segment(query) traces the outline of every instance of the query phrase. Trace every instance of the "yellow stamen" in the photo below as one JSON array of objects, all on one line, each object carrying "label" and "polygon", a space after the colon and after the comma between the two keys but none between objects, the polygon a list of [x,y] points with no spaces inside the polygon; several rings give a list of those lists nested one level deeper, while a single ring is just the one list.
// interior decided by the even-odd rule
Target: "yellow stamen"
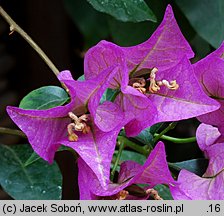
[{"label": "yellow stamen", "polygon": [[150,82],[149,91],[153,93],[155,93],[160,90],[160,87],[163,86],[164,86],[171,90],[176,90],[180,87],[179,86],[176,81],[177,80],[174,80],[170,81],[170,82],[164,79],[165,80],[160,81],[156,81],[156,74],[158,71],[158,69],[157,68],[153,68],[150,74],[150,79],[149,77]]},{"label": "yellow stamen", "polygon": [[91,129],[89,125],[88,127],[87,123],[82,131],[84,134],[88,134],[89,133]]},{"label": "yellow stamen", "polygon": [[163,81],[159,81],[156,83],[160,86],[164,85],[165,86],[169,89],[171,90],[175,90],[179,88],[179,86],[176,81],[176,80],[171,81],[169,82],[166,80],[161,80]]},{"label": "yellow stamen", "polygon": [[159,195],[157,191],[156,190],[152,188],[153,189],[150,189],[146,190],[146,194],[151,195],[153,196],[154,200],[163,200]]},{"label": "yellow stamen", "polygon": [[72,135],[71,133],[68,137],[69,141],[74,142],[78,141],[78,137],[74,132]]},{"label": "yellow stamen", "polygon": [[70,112],[68,114],[71,119],[75,121],[73,122],[77,122],[79,119],[74,113]]},{"label": "yellow stamen", "polygon": [[150,77],[151,78],[155,80],[156,76],[156,74],[158,71],[159,70],[155,67],[151,70]]},{"label": "yellow stamen", "polygon": [[117,199],[120,200],[125,200],[127,196],[129,193],[128,191],[122,190],[117,194]]},{"label": "yellow stamen", "polygon": [[87,122],[89,119],[88,115],[85,114],[81,116],[80,115],[79,120],[81,120]]},{"label": "yellow stamen", "polygon": [[69,141],[77,141],[78,140],[78,136],[74,133],[73,129],[75,128],[75,124],[73,123],[71,123],[67,126],[68,134]]},{"label": "yellow stamen", "polygon": [[133,87],[141,93],[144,94],[146,93],[146,88],[142,87],[139,87],[138,83],[134,83],[133,86]]},{"label": "yellow stamen", "polygon": [[76,135],[74,132],[75,131],[79,131],[84,133],[85,134],[89,133],[91,128],[87,124],[86,122],[89,120],[88,115],[85,115],[85,114],[79,117],[77,117],[74,113],[70,112],[69,111],[68,115],[74,122],[69,124],[67,127],[68,133],[69,142],[70,141],[77,141],[78,139],[77,133]]},{"label": "yellow stamen", "polygon": [[130,85],[134,88],[140,92],[144,94],[146,93],[146,87],[145,89],[146,82],[144,78],[132,78],[129,82]]},{"label": "yellow stamen", "polygon": [[157,83],[155,79],[156,78],[156,74],[158,71],[158,69],[157,68],[153,68],[151,71],[149,81],[150,79],[150,83],[149,90],[151,93],[155,93],[160,90],[159,84],[158,86]]},{"label": "yellow stamen", "polygon": [[160,86],[158,85],[157,84],[155,80],[151,80],[150,83],[149,90],[151,93],[155,93],[160,90]]}]

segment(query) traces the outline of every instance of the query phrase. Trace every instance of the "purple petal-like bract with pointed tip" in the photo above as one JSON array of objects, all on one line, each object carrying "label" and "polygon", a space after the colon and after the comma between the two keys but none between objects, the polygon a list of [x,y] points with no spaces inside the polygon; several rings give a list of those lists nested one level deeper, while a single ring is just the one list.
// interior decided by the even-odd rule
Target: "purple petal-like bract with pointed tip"
[{"label": "purple petal-like bract with pointed tip", "polygon": [[[103,73],[93,79],[86,81],[74,81],[69,71],[64,71],[59,74],[58,79],[66,85],[69,91],[71,99],[70,103],[64,106],[60,106],[45,110],[26,110],[14,107],[7,107],[7,111],[10,117],[27,136],[30,143],[35,152],[41,157],[51,163],[53,160],[55,152],[61,144],[63,144],[72,148],[78,153],[93,171],[96,175],[101,183],[102,187],[106,187],[109,180],[110,169],[110,165],[116,142],[117,136],[124,123],[123,116],[124,115],[117,105],[109,102],[99,105],[101,97],[108,85],[107,81],[117,72],[116,68],[113,67],[105,69]],[[90,112],[91,130],[88,134],[84,134],[81,132],[77,132],[78,136],[78,141],[73,142],[68,140],[67,133],[67,126],[72,122],[68,115],[69,112],[73,112],[77,115],[83,115],[87,110],[87,104]],[[99,128],[104,128],[106,132],[101,131]]]},{"label": "purple petal-like bract with pointed tip", "polygon": [[224,51],[224,42],[218,49],[198,62],[193,65],[195,73],[204,90],[207,95],[215,99],[221,105],[219,109],[215,111],[198,117],[199,121],[203,122],[204,123],[214,125],[219,127],[219,128],[223,127],[224,123],[224,101],[223,103],[224,97]]},{"label": "purple petal-like bract with pointed tip", "polygon": [[[148,184],[151,188],[158,184],[171,184],[175,182],[170,173],[166,160],[166,156],[164,144],[161,142],[159,142],[154,149],[150,154],[143,166],[133,161],[126,161],[121,164],[120,172],[118,178],[118,182],[109,184],[107,190],[103,189],[94,173],[91,171],[84,161],[80,159],[78,162],[79,170],[79,179],[80,199],[88,200],[93,199],[108,199],[118,193],[122,190],[134,184]],[[139,197],[132,197],[132,199],[139,199]]]},{"label": "purple petal-like bract with pointed tip", "polygon": [[[108,67],[115,66],[119,68],[117,73],[108,86],[113,89],[121,89],[114,102],[119,105],[129,118],[132,116],[132,120],[125,126],[127,136],[135,136],[147,127],[159,122],[170,121],[176,121],[193,117],[208,113],[218,109],[220,105],[214,100],[208,97],[203,91],[195,75],[191,64],[189,61],[194,55],[189,45],[183,36],[175,20],[171,6],[168,6],[163,20],[161,24],[149,39],[143,43],[132,47],[120,47],[115,44],[105,41],[100,42],[86,53],[84,65],[85,67],[85,77],[88,79],[95,77]],[[135,78],[135,74],[142,69],[146,69],[150,70],[155,67],[158,68],[157,76],[157,80],[166,80],[170,81],[174,80],[178,83],[179,88],[175,90],[170,90],[163,86],[158,92],[146,94],[141,93],[129,84],[129,79]]]},{"label": "purple petal-like bract with pointed tip", "polygon": [[148,40],[138,45],[131,47],[126,47],[122,48],[124,52],[126,58],[128,62],[128,66],[129,70],[134,69],[139,64],[139,69],[144,68],[150,68],[157,67],[161,71],[168,69],[176,65],[184,55],[189,59],[194,57],[194,53],[186,40],[182,34],[175,19],[172,9],[171,5],[168,5],[163,20],[157,29]]},{"label": "purple petal-like bract with pointed tip", "polygon": [[193,200],[224,200],[224,155],[224,143],[217,143],[217,139],[222,135],[218,132],[217,128],[205,124],[201,124],[197,130],[197,139],[199,146],[204,153],[205,157],[209,159],[209,163],[206,171],[202,177],[198,176],[197,175],[186,170],[182,170],[179,174],[177,183],[171,186],[171,193],[174,199],[179,200],[186,200],[184,199]]},{"label": "purple petal-like bract with pointed tip", "polygon": [[[68,88],[71,100],[68,104],[45,110],[27,110],[9,106],[7,112],[11,118],[26,135],[35,152],[41,157],[51,163],[57,150],[61,144],[71,147],[80,155],[79,162],[79,183],[81,199],[102,199],[114,196],[127,187],[137,184],[148,184],[151,188],[158,184],[167,184],[171,186],[173,195],[177,199],[223,199],[224,195],[218,191],[223,185],[224,180],[223,161],[223,152],[224,144],[220,141],[224,139],[218,131],[210,126],[201,125],[198,130],[197,135],[199,146],[209,160],[209,167],[202,178],[187,171],[181,171],[177,185],[170,174],[166,160],[165,148],[163,143],[159,142],[148,158],[143,166],[131,161],[125,161],[121,166],[117,183],[110,183],[110,167],[118,133],[124,127],[127,136],[134,136],[138,134],[144,129],[158,122],[176,121],[198,116],[201,121],[219,126],[220,132],[224,132],[224,102],[223,74],[224,62],[224,44],[212,54],[192,67],[189,59],[193,57],[194,53],[182,34],[175,19],[171,6],[168,5],[163,21],[148,40],[138,45],[130,47],[121,47],[108,41],[101,41],[86,53],[84,65],[86,81],[74,81],[69,71],[62,71],[57,78]],[[68,126],[72,121],[69,115],[71,111],[78,117],[88,113],[88,128],[82,132],[75,132],[78,136],[78,141],[68,141]],[[109,88],[117,91],[113,100],[100,103],[103,94]],[[135,199],[144,199],[149,197],[137,197],[131,195],[126,198]],[[159,88],[155,90],[151,88],[154,81]],[[156,74],[154,78],[151,77],[153,68]],[[141,83],[136,81],[142,80],[146,83],[139,87]]]}]

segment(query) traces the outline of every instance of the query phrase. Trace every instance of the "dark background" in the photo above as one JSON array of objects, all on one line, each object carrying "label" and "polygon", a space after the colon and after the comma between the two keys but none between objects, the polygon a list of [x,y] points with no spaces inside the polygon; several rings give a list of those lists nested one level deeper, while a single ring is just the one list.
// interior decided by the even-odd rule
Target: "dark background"
[{"label": "dark background", "polygon": [[[49,57],[60,71],[67,69],[72,71],[74,78],[78,78],[83,73],[81,52],[83,45],[82,37],[74,24],[64,9],[64,5],[62,0],[40,0],[36,1],[24,0],[7,0],[1,1],[1,5],[14,20],[33,38]],[[0,117],[0,126],[14,128],[15,126],[7,115],[5,109],[7,105],[18,106],[20,100],[30,91],[45,85],[59,85],[57,78],[32,48],[16,32],[9,36],[9,25],[0,17]],[[63,182],[63,199],[77,199],[77,191],[76,174],[77,170],[75,166],[75,161],[72,156],[67,151],[56,155],[56,159],[62,171],[64,177]],[[0,143],[8,144],[23,143],[28,142],[14,136],[6,136],[0,135]],[[0,199],[5,199],[10,198],[2,191],[0,191]]]}]

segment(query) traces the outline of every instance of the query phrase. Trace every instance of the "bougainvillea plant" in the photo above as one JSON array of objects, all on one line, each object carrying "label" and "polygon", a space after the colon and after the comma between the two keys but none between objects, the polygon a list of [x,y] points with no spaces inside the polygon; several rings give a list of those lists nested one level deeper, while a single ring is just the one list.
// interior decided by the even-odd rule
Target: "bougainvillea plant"
[{"label": "bougainvillea plant", "polygon": [[[194,57],[194,53],[179,28],[170,5],[168,5],[161,23],[148,40],[135,46],[127,47],[122,47],[105,40],[101,41],[86,52],[84,59],[84,76],[78,80],[74,80],[70,71],[66,70],[60,72],[51,66],[63,88],[49,86],[32,91],[23,99],[18,107],[8,106],[7,113],[20,130],[18,134],[25,136],[34,152],[29,151],[28,157],[21,159],[20,163],[33,180],[38,175],[37,162],[43,159],[48,162],[38,165],[59,172],[54,162],[55,151],[68,150],[73,152],[78,165],[78,176],[80,199],[171,199],[224,199],[222,192],[224,188],[223,138],[223,96],[224,52],[223,45],[213,53],[193,65],[190,60]],[[196,117],[202,122],[210,125],[201,124],[197,129],[197,143],[204,156],[200,161],[207,169],[204,173],[198,174],[198,162],[190,161],[182,163],[167,163],[165,145],[159,139],[168,139],[172,142],[184,143],[196,142],[194,137],[184,139],[169,137],[164,134],[175,127],[178,121],[187,119]],[[60,199],[60,191],[55,196],[51,195],[53,188],[51,182],[40,185],[34,181],[19,182],[11,177],[15,172],[12,167],[12,171],[0,179],[1,186],[15,199],[20,199],[26,189],[27,199]],[[20,27],[1,9],[1,14],[10,24],[11,31],[16,31],[21,34]],[[19,156],[18,149],[0,146],[1,152],[15,151]],[[18,193],[14,188],[9,189],[9,183],[22,188]],[[12,166],[5,158],[0,164]],[[59,178],[56,185],[61,190],[61,179]],[[40,189],[42,195],[36,192]]]},{"label": "bougainvillea plant", "polygon": [[171,186],[171,191],[174,199],[181,200],[223,200],[224,198],[223,190],[224,184],[223,186],[224,180],[224,168],[223,161],[224,143],[220,139],[221,134],[218,129],[210,125],[202,124],[197,128],[197,141],[201,150],[204,152],[206,158],[208,158],[209,162],[206,172],[201,177],[197,175],[186,170],[182,170],[179,174],[177,183],[173,186]]}]

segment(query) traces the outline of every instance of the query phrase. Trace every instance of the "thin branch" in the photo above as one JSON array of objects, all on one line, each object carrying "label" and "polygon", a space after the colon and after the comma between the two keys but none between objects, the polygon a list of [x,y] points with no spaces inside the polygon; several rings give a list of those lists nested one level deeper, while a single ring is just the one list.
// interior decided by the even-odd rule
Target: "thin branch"
[{"label": "thin branch", "polygon": [[141,146],[133,142],[127,138],[123,136],[118,136],[117,141],[118,139],[118,143],[119,142],[126,144],[124,145],[130,148],[143,155],[148,156],[148,155],[150,152],[150,150],[147,145],[145,146]]},{"label": "thin branch", "polygon": [[32,39],[21,27],[17,25],[15,21],[10,17],[4,9],[0,6],[0,14],[10,26],[11,35],[14,32],[16,32],[22,36],[30,45],[39,55],[53,72],[56,76],[59,74],[59,70],[56,67],[48,57],[43,51]]},{"label": "thin branch", "polygon": [[[196,142],[196,137],[182,138],[178,138],[172,137],[165,135],[163,135],[159,138],[161,139],[173,142],[174,143],[189,143]],[[154,136],[158,136],[160,134],[156,133],[155,132]]]},{"label": "thin branch", "polygon": [[166,128],[159,134],[154,138],[153,142],[155,143],[165,134],[170,130],[174,129],[177,124],[177,122],[173,122],[169,124],[167,128]]},{"label": "thin branch", "polygon": [[18,130],[12,129],[1,127],[0,128],[0,134],[14,135],[19,136],[24,138],[28,138],[26,136],[22,131]]},{"label": "thin branch", "polygon": [[119,148],[116,160],[115,161],[114,165],[111,172],[111,180],[113,181],[117,166],[118,166],[122,153],[123,150],[125,146],[124,142],[118,142],[119,144]]}]

